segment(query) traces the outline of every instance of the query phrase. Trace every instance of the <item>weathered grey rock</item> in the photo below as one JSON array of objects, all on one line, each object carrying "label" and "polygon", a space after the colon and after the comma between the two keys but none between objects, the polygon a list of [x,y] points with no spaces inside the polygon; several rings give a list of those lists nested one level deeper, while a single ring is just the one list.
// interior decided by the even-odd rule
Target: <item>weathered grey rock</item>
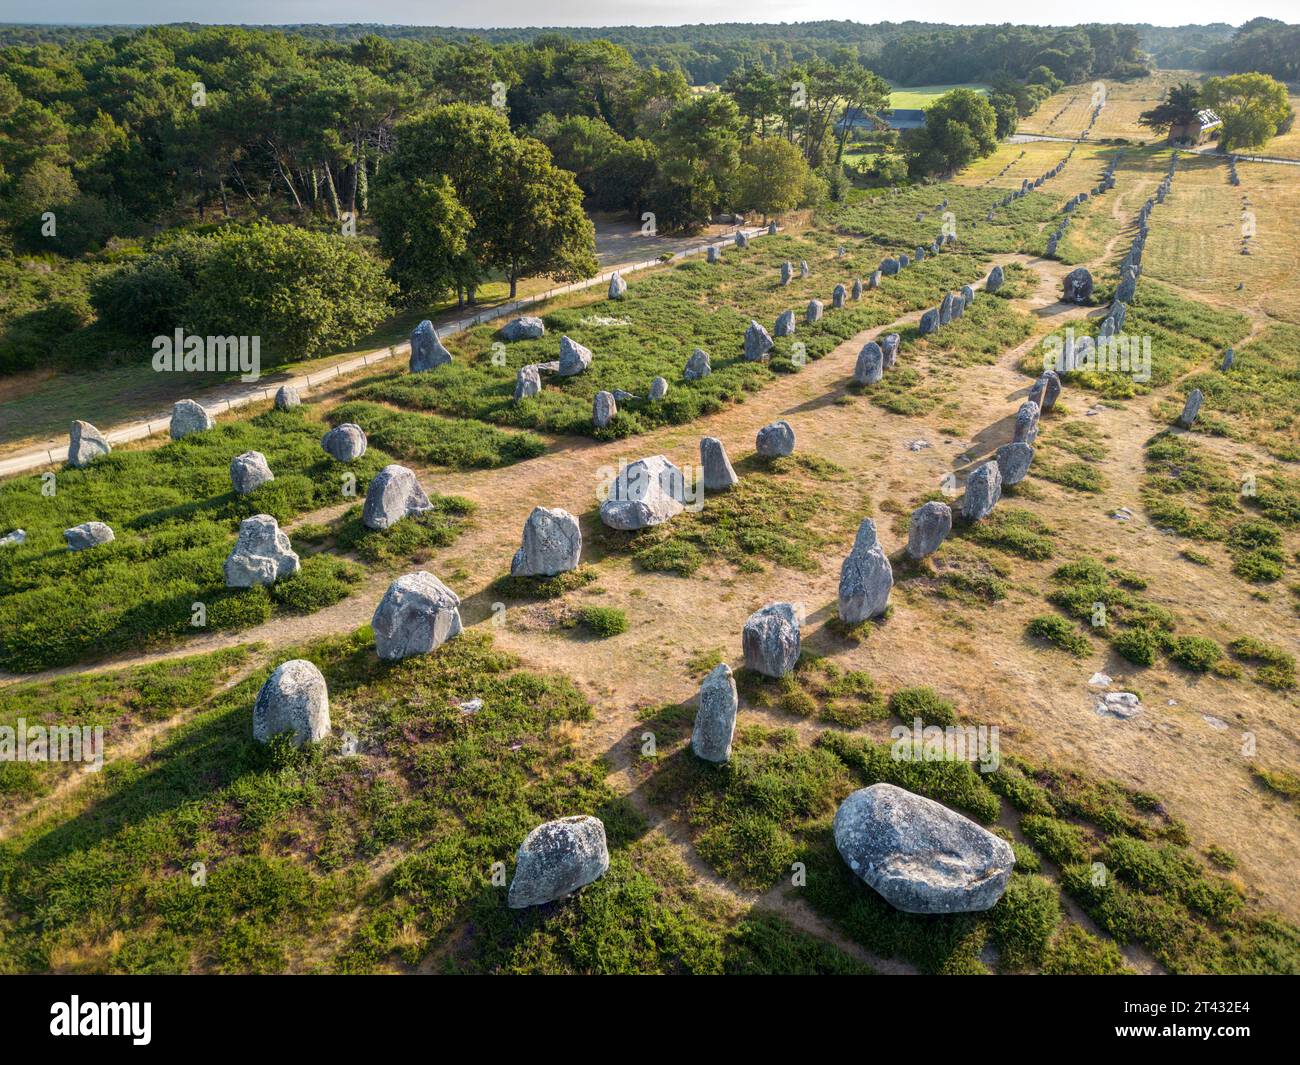
[{"label": "weathered grey rock", "polygon": [[795,445],[795,432],[787,420],[779,420],[760,429],[756,437],[756,450],[759,456],[766,458],[786,456],[793,452]]},{"label": "weathered grey rock", "polygon": [[763,326],[755,320],[752,320],[744,336],[744,360],[749,361],[760,361],[770,352],[774,344],[771,336]]},{"label": "weathered grey rock", "polygon": [[937,550],[952,530],[952,513],[949,505],[936,501],[932,501],[924,504],[912,512],[909,521],[907,555],[914,560],[922,559]]},{"label": "weathered grey rock", "polygon": [[322,448],[336,460],[342,462],[350,462],[363,456],[367,450],[368,442],[366,435],[360,427],[353,423],[344,423],[324,433],[321,442]]},{"label": "weathered grey rock", "polygon": [[599,819],[586,815],[565,818],[539,825],[526,836],[517,853],[515,871],[508,893],[508,907],[518,909],[540,905],[557,900],[600,878],[609,869],[609,857],[604,826]]},{"label": "weathered grey rock", "polygon": [[895,364],[901,341],[899,333],[890,333],[881,338],[880,345],[883,356],[883,365],[886,370],[891,369]]},{"label": "weathered grey rock", "polygon": [[995,292],[1004,284],[1004,269],[999,265],[995,265],[991,270],[986,281],[985,290],[991,293]]},{"label": "weathered grey rock", "polygon": [[883,276],[894,276],[900,271],[900,264],[896,259],[888,257],[882,260],[879,269],[879,273]]},{"label": "weathered grey rock", "polygon": [[1106,316],[1099,327],[1098,336],[1098,341],[1103,341],[1115,335],[1116,330],[1114,318],[1110,316]]},{"label": "weathered grey rock", "polygon": [[253,709],[253,736],[257,742],[265,744],[281,733],[289,733],[291,743],[296,747],[319,741],[331,733],[327,683],[319,669],[308,660],[294,659],[280,664],[259,690]]},{"label": "weathered grey rock", "polygon": [[424,570],[402,575],[391,583],[372,616],[372,624],[377,656],[390,661],[428,653],[462,632],[462,622],[459,613],[460,598],[431,573]]},{"label": "weathered grey rock", "polygon": [[169,428],[170,438],[177,441],[191,434],[212,428],[215,423],[210,414],[198,403],[190,399],[183,399],[173,404]]},{"label": "weathered grey rock", "polygon": [[241,496],[248,494],[267,482],[275,480],[264,455],[257,451],[249,451],[232,458],[230,465],[230,477],[234,491]]},{"label": "weathered grey rock", "polygon": [[1184,428],[1190,428],[1197,418],[1204,398],[1201,389],[1193,389],[1188,396],[1183,409],[1177,420],[1177,424]]},{"label": "weathered grey rock", "polygon": [[734,242],[737,248],[747,248],[749,244],[749,238],[744,232],[738,230],[735,236]]},{"label": "weathered grey rock", "polygon": [[851,551],[842,564],[838,595],[840,620],[851,625],[884,614],[893,585],[892,568],[878,540],[873,520],[866,518],[861,522]]},{"label": "weathered grey rock", "polygon": [[868,288],[873,289],[878,289],[882,281],[882,273],[880,270],[876,270],[870,275],[868,283]]},{"label": "weathered grey rock", "polygon": [[794,335],[796,331],[796,325],[793,310],[788,310],[783,312],[777,317],[774,327],[774,334],[778,337],[784,337]]},{"label": "weathered grey rock", "polygon": [[907,268],[911,263],[910,257],[906,253],[902,253],[897,257],[900,270]]},{"label": "weathered grey rock", "polygon": [[862,348],[857,359],[854,372],[854,380],[857,384],[865,386],[872,385],[880,381],[883,375],[883,368],[884,356],[881,347],[873,341],[869,341]]},{"label": "weathered grey rock", "polygon": [[843,309],[847,300],[847,291],[842,284],[837,284],[833,290],[832,297],[832,309]]},{"label": "weathered grey rock", "polygon": [[1113,301],[1110,310],[1110,317],[1114,319],[1117,333],[1122,331],[1126,320],[1127,309],[1127,303],[1117,300]]},{"label": "weathered grey rock", "polygon": [[964,316],[966,304],[963,298],[959,294],[953,296],[953,300],[951,306],[951,319],[955,320]]},{"label": "weathered grey rock", "polygon": [[918,334],[922,336],[928,335],[936,332],[939,327],[939,311],[933,308],[925,311],[921,317],[918,326]]},{"label": "weathered grey rock", "polygon": [[241,523],[236,542],[223,565],[224,580],[227,587],[243,588],[270,584],[298,573],[300,566],[299,557],[292,549],[288,535],[279,529],[277,520],[272,515],[258,514],[245,519]]},{"label": "weathered grey rock", "polygon": [[660,524],[679,514],[685,502],[685,482],[681,470],[661,454],[636,461],[622,468],[610,487],[609,496],[600,506],[600,518],[605,525],[619,530],[633,530]]},{"label": "weathered grey rock", "polygon": [[809,301],[806,312],[806,320],[809,325],[818,321],[822,318],[824,309],[821,300],[813,299]]},{"label": "weathered grey rock", "polygon": [[807,279],[811,273],[809,265],[806,260],[801,260],[800,265],[800,275],[802,279]]},{"label": "weathered grey rock", "polygon": [[792,264],[788,261],[781,263],[780,272],[780,279],[783,286],[791,283],[793,276],[793,269]]},{"label": "weathered grey rock", "polygon": [[1050,410],[1055,406],[1060,395],[1062,387],[1058,374],[1051,370],[1045,370],[1036,380],[1027,398],[1038,404],[1041,413]]},{"label": "weathered grey rock", "polygon": [[730,760],[732,743],[738,706],[738,694],[732,671],[727,664],[721,663],[712,670],[701,684],[691,743],[693,753],[701,759],[715,763],[725,763]]},{"label": "weathered grey rock", "polygon": [[1032,446],[1028,442],[1016,441],[999,447],[996,452],[996,461],[1003,486],[1013,486],[1020,483],[1028,473],[1034,454]]},{"label": "weathered grey rock", "polygon": [[982,911],[991,908],[1004,892],[1015,862],[1011,846],[971,820],[931,800],[884,782],[852,792],[838,808],[832,827],[837,849],[849,868],[897,909],[909,913],[937,914]]},{"label": "weathered grey rock", "polygon": [[707,250],[707,262],[711,264],[715,264],[721,261],[721,248],[715,245],[710,245]]},{"label": "weathered grey rock", "polygon": [[546,508],[538,506],[534,508],[525,522],[521,546],[512,558],[511,576],[552,576],[576,569],[580,560],[582,537],[578,520],[563,508]]},{"label": "weathered grey rock", "polygon": [[593,356],[591,351],[584,346],[574,341],[566,335],[561,338],[558,372],[559,376],[572,376],[587,370],[591,364]]},{"label": "weathered grey rock", "polygon": [[297,389],[287,385],[283,385],[277,390],[274,400],[274,406],[276,410],[286,411],[301,405],[301,397]]},{"label": "weathered grey rock", "polygon": [[89,422],[74,419],[70,426],[68,457],[68,466],[80,469],[86,467],[97,458],[111,452],[111,446],[101,433]]},{"label": "weathered grey rock", "polygon": [[384,530],[411,515],[432,509],[427,495],[412,470],[398,464],[390,464],[382,469],[370,482],[363,507],[362,519],[363,525],[372,530]]},{"label": "weathered grey rock", "polygon": [[510,342],[533,339],[539,339],[545,335],[545,326],[543,321],[540,317],[532,316],[523,316],[511,319],[500,331],[500,335],[504,341]]},{"label": "weathered grey rock", "polygon": [[961,297],[964,307],[968,307],[974,302],[975,294],[973,287],[969,285],[964,285],[961,290]]},{"label": "weathered grey rock", "polygon": [[863,292],[863,284],[861,278],[855,278],[851,288],[851,298],[854,300],[860,300]]},{"label": "weathered grey rock", "polygon": [[776,235],[778,231],[777,223],[773,220],[769,225],[767,229],[768,235]]},{"label": "weathered grey rock", "polygon": [[409,368],[412,373],[430,371],[452,362],[452,355],[442,344],[430,320],[422,320],[410,334],[410,357]]},{"label": "weathered grey rock", "polygon": [[18,528],[0,537],[0,547],[17,546],[26,543],[27,538],[27,534],[24,529]]},{"label": "weathered grey rock", "polygon": [[1040,414],[1039,405],[1031,400],[1026,400],[1019,408],[1016,414],[1013,441],[1032,444],[1037,438]]},{"label": "weathered grey rock", "polygon": [[761,674],[772,677],[781,677],[794,668],[800,656],[801,640],[799,615],[794,605],[786,601],[765,605],[748,618],[743,628],[742,639],[746,667]]},{"label": "weathered grey rock", "polygon": [[965,495],[963,501],[963,516],[969,521],[981,520],[990,514],[1001,497],[1002,484],[1000,471],[996,462],[986,462],[971,473],[967,480]]},{"label": "weathered grey rock", "polygon": [[1221,363],[1221,371],[1226,372],[1232,368],[1235,358],[1235,354],[1234,349],[1230,348],[1226,350]]},{"label": "weathered grey rock", "polygon": [[517,402],[523,399],[538,396],[542,390],[542,384],[539,370],[536,365],[528,364],[518,370],[512,399]]},{"label": "weathered grey rock", "polygon": [[618,271],[615,271],[611,277],[608,288],[608,298],[612,300],[622,299],[625,296],[627,289],[626,281],[621,277]]},{"label": "weathered grey rock", "polygon": [[738,477],[729,461],[723,442],[718,438],[706,436],[701,439],[700,448],[704,488],[708,491],[725,490],[738,483]]},{"label": "weathered grey rock", "polygon": [[605,428],[612,422],[618,412],[617,403],[614,396],[611,392],[602,390],[597,392],[593,400],[593,406],[592,423],[597,428]]},{"label": "weathered grey rock", "polygon": [[953,299],[951,293],[946,293],[942,300],[938,310],[938,323],[941,327],[950,324],[952,317]]},{"label": "weathered grey rock", "polygon": [[[107,524],[97,521],[89,521],[64,530],[63,535],[70,551],[77,552],[111,542],[116,538],[113,531]],[[27,539],[24,534],[23,540]]]},{"label": "weathered grey rock", "polygon": [[711,372],[710,358],[707,352],[700,348],[696,348],[686,363],[683,374],[685,380],[692,381],[708,376]]},{"label": "weathered grey rock", "polygon": [[924,248],[920,246],[915,248],[913,256],[913,261],[918,262],[923,262],[926,256],[926,252]]}]

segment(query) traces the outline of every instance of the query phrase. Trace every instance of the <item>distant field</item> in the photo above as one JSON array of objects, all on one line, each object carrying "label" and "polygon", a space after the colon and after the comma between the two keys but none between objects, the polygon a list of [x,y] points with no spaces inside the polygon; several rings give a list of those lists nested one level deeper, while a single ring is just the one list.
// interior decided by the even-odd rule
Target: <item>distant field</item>
[{"label": "distant field", "polygon": [[982,83],[954,84],[921,86],[893,89],[890,96],[890,104],[891,108],[916,109],[926,109],[942,96],[956,89],[971,89],[982,94],[987,94],[989,86]]},{"label": "distant field", "polygon": [[[1156,105],[1164,96],[1169,87],[1186,80],[1197,82],[1202,75],[1185,71],[1158,71],[1149,77],[1129,82],[1105,81],[1106,104],[1091,135],[1094,139],[1121,138],[1143,142],[1155,140],[1154,132],[1138,124],[1140,114]],[[1092,107],[1094,82],[1087,82],[1079,85],[1067,86],[1044,102],[1034,114],[1022,120],[1019,125],[1019,132],[1075,137],[1086,127]]]},{"label": "distant field", "polygon": [[[1258,154],[1290,159],[1300,159],[1300,124],[1295,124],[1290,131],[1269,141],[1263,148],[1256,150]],[[1300,116],[1300,95],[1295,90],[1298,86],[1291,86],[1290,105]]]}]

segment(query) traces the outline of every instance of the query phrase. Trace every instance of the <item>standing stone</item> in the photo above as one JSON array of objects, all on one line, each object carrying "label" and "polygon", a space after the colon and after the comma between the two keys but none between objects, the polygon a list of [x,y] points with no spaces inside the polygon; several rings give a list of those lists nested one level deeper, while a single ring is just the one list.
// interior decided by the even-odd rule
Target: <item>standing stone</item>
[{"label": "standing stone", "polygon": [[995,292],[1004,284],[1004,271],[1001,265],[995,265],[991,270],[986,281],[985,290],[991,293]]},{"label": "standing stone", "polygon": [[368,440],[363,430],[354,423],[344,423],[326,432],[321,439],[321,447],[336,460],[342,462],[351,462],[365,455],[368,445]]},{"label": "standing stone", "polygon": [[882,273],[880,270],[876,270],[870,275],[868,283],[868,288],[873,289],[878,289],[882,282]]},{"label": "standing stone", "polygon": [[898,256],[898,265],[900,270],[906,268],[910,265],[911,261],[907,254],[903,253]]},{"label": "standing stone", "polygon": [[625,296],[627,289],[626,281],[621,276],[617,270],[612,275],[609,283],[608,292],[608,299],[615,300],[621,299]]},{"label": "standing stone", "polygon": [[543,321],[540,317],[532,316],[523,316],[512,319],[501,329],[500,334],[503,340],[510,342],[522,340],[539,339],[545,335],[545,326]]},{"label": "standing stone", "polygon": [[800,265],[800,275],[802,279],[807,279],[811,273],[809,265],[806,260],[801,260]]},{"label": "standing stone", "polygon": [[717,245],[712,245],[708,247],[706,255],[708,263],[715,264],[721,261],[721,250]]},{"label": "standing stone", "polygon": [[609,496],[600,506],[600,520],[609,527],[621,530],[633,530],[661,524],[680,513],[685,507],[685,484],[682,471],[661,454],[631,463],[622,468],[610,487]]},{"label": "standing stone", "polygon": [[1002,484],[1000,471],[996,462],[986,462],[971,473],[967,480],[965,495],[963,501],[963,516],[969,521],[981,520],[990,514],[1001,497]]},{"label": "standing stone", "polygon": [[939,314],[938,310],[932,308],[925,311],[921,317],[918,326],[918,332],[921,337],[936,332],[939,326]]},{"label": "standing stone", "polygon": [[709,354],[700,348],[696,348],[685,364],[683,377],[688,381],[693,381],[710,375],[711,369]]},{"label": "standing stone", "polygon": [[391,661],[428,653],[462,632],[459,597],[430,572],[418,571],[401,576],[391,583],[372,616],[372,626],[378,658]]},{"label": "standing stone", "polygon": [[513,557],[510,571],[512,576],[552,576],[576,569],[580,560],[582,537],[578,520],[563,508],[546,508],[538,506],[533,509],[525,523],[521,546]]},{"label": "standing stone", "polygon": [[410,372],[414,373],[430,371],[438,367],[452,362],[452,355],[442,344],[430,320],[422,320],[410,334]]},{"label": "standing stone", "polygon": [[837,284],[833,290],[832,297],[832,307],[837,310],[845,307],[847,296],[847,292],[845,288],[842,284]]},{"label": "standing stone", "polygon": [[839,617],[845,623],[854,625],[885,613],[893,583],[892,568],[878,540],[873,520],[867,518],[862,521],[857,532],[853,548],[842,564],[839,586]]},{"label": "standing stone", "polygon": [[823,305],[821,301],[813,298],[808,304],[806,312],[806,320],[808,324],[812,324],[820,320],[823,315]]},{"label": "standing stone", "polygon": [[854,380],[857,384],[865,386],[872,385],[880,381],[883,375],[883,364],[884,358],[882,350],[874,341],[869,341],[862,348],[857,359],[854,372]]},{"label": "standing stone", "polygon": [[1037,403],[1031,400],[1025,400],[1016,413],[1013,441],[1032,444],[1037,437],[1040,414],[1040,409]]},{"label": "standing stone", "polygon": [[564,818],[537,826],[526,836],[517,853],[515,872],[508,893],[508,905],[512,910],[542,905],[562,898],[603,876],[610,863],[604,826],[598,818],[584,815]]},{"label": "standing stone", "polygon": [[529,364],[520,368],[517,373],[513,396],[513,401],[518,402],[522,399],[536,397],[542,392],[542,386],[539,369],[536,364]]},{"label": "standing stone", "polygon": [[274,400],[274,408],[281,411],[286,411],[301,405],[301,397],[298,390],[288,385],[283,385],[277,390]]},{"label": "standing stone", "polygon": [[1117,299],[1113,301],[1110,310],[1110,315],[1115,321],[1116,332],[1122,332],[1126,320],[1127,308],[1127,304]]},{"label": "standing stone", "polygon": [[780,272],[780,279],[783,286],[791,284],[793,275],[793,269],[792,264],[788,261],[781,263]]},{"label": "standing stone", "polygon": [[777,223],[773,220],[769,225],[767,229],[768,235],[776,235],[778,231]]},{"label": "standing stone", "polygon": [[736,247],[743,249],[748,247],[749,239],[747,235],[742,231],[738,230],[735,236],[734,242]]},{"label": "standing stone", "polygon": [[654,401],[659,401],[665,398],[668,392],[668,382],[663,376],[657,376],[652,381],[648,393],[649,400]]},{"label": "standing stone", "polygon": [[974,302],[975,294],[973,287],[969,285],[964,285],[961,290],[961,297],[964,307],[968,307]]},{"label": "standing stone", "polygon": [[880,344],[883,356],[883,365],[886,370],[891,369],[895,364],[901,341],[899,333],[890,333],[881,338]]},{"label": "standing stone", "polygon": [[1190,428],[1195,421],[1197,417],[1204,398],[1201,390],[1197,387],[1188,396],[1184,408],[1177,420],[1177,424],[1183,428]]},{"label": "standing stone", "polygon": [[995,456],[1003,486],[1013,486],[1020,483],[1027,474],[1033,459],[1034,451],[1028,442],[1017,441],[998,447]]},{"label": "standing stone", "polygon": [[1225,351],[1221,365],[1221,371],[1226,372],[1232,368],[1235,357],[1234,349],[1230,348]]},{"label": "standing stone", "polygon": [[898,261],[894,258],[886,257],[880,264],[879,271],[882,276],[894,276],[899,272],[900,266]]},{"label": "standing stone", "polygon": [[755,320],[752,320],[744,336],[744,361],[761,361],[774,346],[772,338],[765,328]]},{"label": "standing stone", "polygon": [[596,393],[593,402],[593,412],[592,417],[593,425],[597,428],[605,428],[612,422],[618,411],[616,400],[612,393],[603,390]]},{"label": "standing stone", "polygon": [[727,664],[721,663],[708,674],[700,687],[697,712],[695,718],[691,743],[693,753],[703,760],[715,763],[725,763],[730,760],[738,703],[738,694],[732,671]]},{"label": "standing stone", "polygon": [[913,261],[918,262],[918,263],[924,261],[926,254],[924,247],[919,246],[914,249]]},{"label": "standing stone", "polygon": [[951,293],[946,293],[939,307],[938,314],[938,325],[943,326],[950,324],[952,317],[953,299]]},{"label": "standing stone", "polygon": [[963,298],[959,294],[953,296],[951,307],[951,319],[955,320],[964,316],[966,304]]},{"label": "standing stone", "polygon": [[295,574],[300,570],[299,556],[293,551],[288,535],[279,529],[277,520],[270,515],[260,514],[244,519],[241,523],[236,542],[224,563],[223,570],[226,587],[244,588],[271,584]]},{"label": "standing stone", "polygon": [[68,464],[74,468],[84,468],[97,458],[111,452],[111,446],[101,433],[89,422],[74,419],[70,426],[70,441],[68,451]]},{"label": "standing stone", "polygon": [[565,335],[561,337],[559,363],[557,372],[561,376],[572,376],[580,373],[588,369],[592,361],[593,356],[590,350]]},{"label": "standing stone", "polygon": [[782,337],[794,335],[796,328],[794,314],[793,310],[787,310],[779,315],[775,321],[774,332],[776,337]]},{"label": "standing stone", "polygon": [[760,429],[756,437],[756,450],[759,456],[766,458],[772,458],[791,455],[795,446],[795,432],[787,420],[779,420]]},{"label": "standing stone", "polygon": [[1053,409],[1061,393],[1062,387],[1059,376],[1053,370],[1045,370],[1036,380],[1027,398],[1038,404],[1041,413]]},{"label": "standing stone", "polygon": [[107,524],[97,521],[89,521],[64,530],[63,535],[70,551],[77,552],[114,541],[115,536],[111,528]]},{"label": "standing stone", "polygon": [[863,284],[860,278],[855,278],[851,288],[851,298],[856,301],[861,299],[863,291]]},{"label": "standing stone", "polygon": [[257,451],[249,451],[232,458],[230,465],[230,477],[234,491],[240,496],[247,495],[263,484],[275,480],[264,455]]},{"label": "standing stone", "polygon": [[931,800],[884,782],[851,793],[838,809],[832,826],[837,850],[850,869],[897,909],[907,913],[940,914],[989,910],[1003,895],[1015,862],[1011,846],[971,820]]},{"label": "standing stone", "polygon": [[307,660],[295,659],[280,664],[259,690],[253,709],[253,736],[258,743],[266,744],[281,733],[291,733],[290,741],[295,748],[321,740],[331,733],[328,692],[324,677],[315,665]]},{"label": "standing stone", "polygon": [[171,440],[179,440],[191,434],[212,428],[215,423],[211,416],[200,404],[190,399],[183,399],[173,404],[169,428]]},{"label": "standing stone", "polygon": [[743,628],[742,639],[746,667],[766,676],[779,678],[792,670],[798,662],[801,645],[800,623],[795,606],[787,602],[778,602],[766,605],[748,618]]},{"label": "standing stone", "polygon": [[912,513],[909,520],[908,541],[906,552],[912,560],[920,560],[936,551],[952,530],[952,513],[949,505],[936,501],[932,501],[924,504]]},{"label": "standing stone", "polygon": [[708,491],[725,490],[738,483],[738,477],[729,461],[723,442],[718,438],[706,436],[701,439],[700,448],[704,488]]},{"label": "standing stone", "polygon": [[382,469],[370,482],[363,507],[362,522],[366,528],[374,530],[385,530],[408,516],[432,509],[427,495],[420,485],[413,471],[398,464],[390,464]]}]

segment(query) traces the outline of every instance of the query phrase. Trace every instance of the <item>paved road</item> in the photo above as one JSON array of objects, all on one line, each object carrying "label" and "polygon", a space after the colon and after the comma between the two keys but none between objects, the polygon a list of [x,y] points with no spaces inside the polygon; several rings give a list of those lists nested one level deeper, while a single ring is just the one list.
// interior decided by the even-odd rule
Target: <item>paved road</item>
[{"label": "paved road", "polygon": [[[1180,150],[1197,154],[1222,158],[1226,160],[1231,155],[1235,155],[1238,161],[1272,163],[1284,165],[1300,166],[1300,160],[1240,153],[1225,153],[1214,147],[1182,148]],[[1093,143],[1101,147],[1113,147],[1096,138],[1085,138],[1026,133],[1016,133],[1009,138],[1010,143],[1025,143],[1035,141],[1044,141],[1074,143]],[[1151,144],[1143,146],[1160,146]]]}]

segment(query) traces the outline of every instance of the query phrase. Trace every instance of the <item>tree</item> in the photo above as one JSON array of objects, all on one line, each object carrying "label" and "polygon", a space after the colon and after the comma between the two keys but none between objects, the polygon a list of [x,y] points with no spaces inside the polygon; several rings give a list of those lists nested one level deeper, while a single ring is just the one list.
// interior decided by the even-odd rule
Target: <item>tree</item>
[{"label": "tree", "polygon": [[1164,100],[1153,109],[1143,112],[1139,118],[1140,124],[1159,132],[1167,132],[1172,126],[1189,124],[1196,120],[1198,113],[1204,106],[1199,88],[1190,82],[1184,82],[1170,88],[1167,92]]},{"label": "tree", "polygon": [[1225,150],[1261,145],[1274,136],[1293,116],[1285,86],[1266,74],[1247,73],[1211,78],[1204,84],[1201,95],[1206,105],[1217,113],[1223,123],[1219,141],[1220,148]]},{"label": "tree", "polygon": [[994,110],[996,117],[996,135],[1000,140],[1015,134],[1019,118],[1019,111],[1016,98],[1010,94],[994,93],[989,96],[989,101]]},{"label": "tree", "polygon": [[660,227],[668,231],[694,228],[706,223],[717,208],[729,201],[734,192],[734,184],[739,158],[739,114],[735,102],[727,95],[710,93],[678,106],[669,116],[660,143],[660,173],[650,191],[648,201]]},{"label": "tree", "polygon": [[761,212],[765,221],[769,215],[778,215],[798,207],[806,189],[810,170],[798,148],[779,137],[757,138],[741,149],[739,170],[737,180],[737,205],[743,209]]},{"label": "tree", "polygon": [[439,301],[449,292],[460,291],[474,276],[474,266],[468,255],[467,235],[474,226],[473,216],[461,203],[449,178],[443,173],[426,178],[417,179],[409,185],[392,183],[383,186],[375,196],[374,217],[379,227],[381,251],[391,260],[390,273],[410,300]]},{"label": "tree", "polygon": [[906,132],[903,145],[910,151],[909,172],[931,174],[956,171],[968,165],[977,158],[991,154],[997,147],[997,116],[991,103],[972,89],[958,89],[945,94],[927,110],[924,127]]}]

